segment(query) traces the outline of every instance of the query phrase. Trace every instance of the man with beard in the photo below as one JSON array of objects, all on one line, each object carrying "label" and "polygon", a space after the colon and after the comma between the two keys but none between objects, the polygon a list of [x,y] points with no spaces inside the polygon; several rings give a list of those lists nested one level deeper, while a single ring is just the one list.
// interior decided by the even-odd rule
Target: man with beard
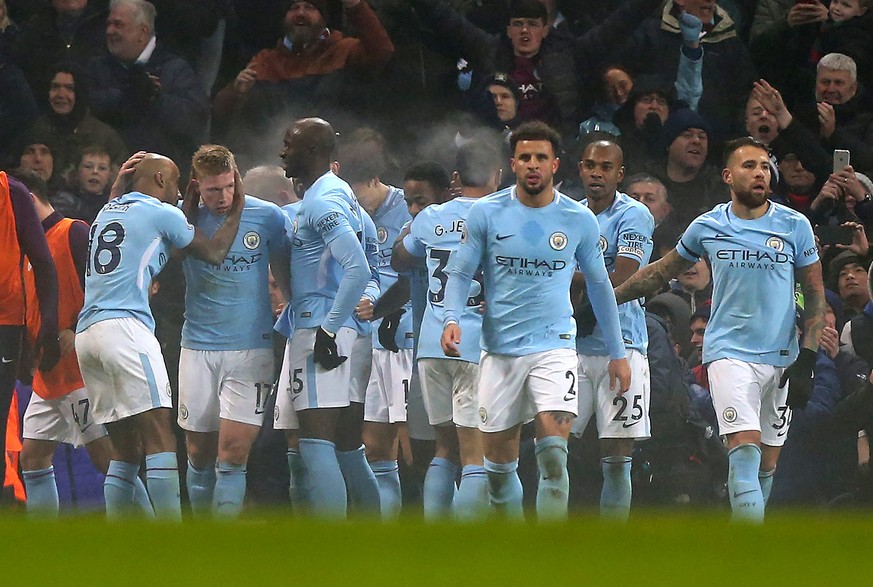
[{"label": "man with beard", "polygon": [[578,407],[576,331],[569,291],[577,265],[583,274],[594,314],[602,330],[608,360],[608,385],[619,397],[629,389],[631,375],[621,334],[618,312],[599,243],[600,232],[593,212],[553,188],[553,177],[559,166],[560,134],[540,121],[521,125],[511,136],[512,168],[517,178],[516,185],[476,201],[468,211],[460,244],[448,262],[441,344],[445,356],[459,357],[462,340],[461,318],[469,301],[470,282],[481,263],[485,285],[485,311],[483,316],[479,370],[479,428],[483,433],[484,467],[488,476],[490,500],[497,510],[511,517],[522,517],[522,488],[517,473],[521,424],[534,419],[536,431],[536,458],[540,474],[536,505],[538,520],[563,519],[567,514],[569,483],[567,468],[567,442]]},{"label": "man with beard", "polygon": [[[721,204],[694,220],[674,248],[659,261],[637,272],[616,290],[618,304],[654,293],[671,277],[683,272],[704,255],[712,261],[714,283],[712,312],[703,346],[703,363],[707,365],[720,432],[726,436],[729,453],[728,487],[734,520],[761,523],[781,445],[785,440],[791,407],[803,409],[810,397],[819,342],[824,325],[825,300],[821,266],[811,226],[802,214],[769,200],[770,162],[766,146],[749,136],[727,142],[722,180],[730,187],[731,202]],[[805,301],[805,322],[803,347],[798,350],[794,297],[795,279],[800,281]]]},{"label": "man with beard", "polygon": [[274,49],[265,49],[259,52],[234,80],[215,96],[214,115],[216,124],[230,123],[235,115],[245,107],[252,94],[251,90],[264,84],[316,78],[348,68],[363,71],[371,70],[387,62],[394,52],[394,46],[374,12],[363,0],[341,0],[349,26],[359,33],[360,38],[345,37],[341,32],[326,29],[327,0],[290,0],[283,22],[285,35]]}]

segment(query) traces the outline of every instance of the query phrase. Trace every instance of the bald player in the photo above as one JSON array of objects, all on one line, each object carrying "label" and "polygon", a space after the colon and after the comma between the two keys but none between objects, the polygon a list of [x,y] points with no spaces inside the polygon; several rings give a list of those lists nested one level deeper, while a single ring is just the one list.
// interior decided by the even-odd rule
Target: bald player
[{"label": "bald player", "polygon": [[[173,249],[183,249],[189,254],[216,265],[223,261],[237,232],[244,200],[241,181],[237,172],[233,202],[223,225],[210,239],[190,224],[176,205],[179,198],[179,169],[169,158],[152,153],[136,156],[139,160],[132,172],[118,180],[112,191],[116,194],[125,178],[130,177],[130,191],[112,200],[101,210],[91,227],[85,277],[85,300],[77,324],[75,346],[83,379],[91,394],[93,422],[106,426],[113,444],[113,452],[104,484],[107,515],[115,517],[133,508],[135,478],[145,452],[147,485],[157,518],[181,519],[175,437],[171,430],[171,395],[168,377],[159,344],[154,335],[155,323],[149,306],[148,293],[153,277],[161,271]],[[186,210],[195,207],[195,190],[189,189],[186,195]]]}]

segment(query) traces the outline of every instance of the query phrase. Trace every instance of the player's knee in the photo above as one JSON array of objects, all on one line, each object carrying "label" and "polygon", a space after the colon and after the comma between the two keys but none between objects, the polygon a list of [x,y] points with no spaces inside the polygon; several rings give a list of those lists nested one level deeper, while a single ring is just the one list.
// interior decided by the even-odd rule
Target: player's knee
[{"label": "player's knee", "polygon": [[35,442],[25,438],[23,444],[20,459],[21,466],[23,470],[32,470],[45,469],[52,465],[52,458],[55,446],[54,443],[39,442]]},{"label": "player's knee", "polygon": [[545,479],[554,480],[554,481],[561,480],[567,475],[567,442],[563,438],[550,436],[537,441],[536,452],[537,461],[541,476]]},{"label": "player's knee", "polygon": [[218,457],[220,461],[237,465],[246,465],[252,442],[245,438],[235,437],[233,438],[223,438],[220,444]]}]

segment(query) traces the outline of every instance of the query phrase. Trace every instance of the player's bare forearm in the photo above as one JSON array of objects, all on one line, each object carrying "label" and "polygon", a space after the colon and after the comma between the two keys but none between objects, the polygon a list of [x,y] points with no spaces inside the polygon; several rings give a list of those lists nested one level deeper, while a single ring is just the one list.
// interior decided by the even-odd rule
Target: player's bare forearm
[{"label": "player's bare forearm", "polygon": [[658,261],[636,272],[614,291],[618,305],[642,297],[647,297],[656,292],[673,278],[693,266],[694,262],[687,260],[679,255],[677,251],[673,249]]},{"label": "player's bare forearm", "polygon": [[421,265],[418,258],[409,253],[403,243],[401,238],[398,238],[393,247],[391,262],[391,268],[398,272],[405,272],[417,265]]},{"label": "player's bare forearm", "polygon": [[824,292],[821,263],[817,261],[796,271],[804,298],[804,328],[803,347],[816,351],[819,347],[819,343],[825,324],[826,298]]}]

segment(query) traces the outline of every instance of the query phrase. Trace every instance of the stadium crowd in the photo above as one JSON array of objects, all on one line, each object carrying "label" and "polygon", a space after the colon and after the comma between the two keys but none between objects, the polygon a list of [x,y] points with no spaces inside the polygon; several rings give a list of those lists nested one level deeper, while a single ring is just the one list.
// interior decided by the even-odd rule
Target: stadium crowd
[{"label": "stadium crowd", "polygon": [[[692,251],[678,275],[643,300],[618,305],[619,334],[597,283],[618,287],[651,262],[675,259],[675,245],[698,216],[736,198],[731,158],[743,149],[765,148],[764,195],[814,230],[824,288],[823,325],[797,358],[815,374],[806,398],[775,390],[774,417],[757,429],[757,483],[768,508],[860,506],[873,498],[868,432],[873,430],[873,279],[867,230],[873,223],[873,0],[152,0],[0,0],[0,296],[0,438],[4,443],[2,502],[41,516],[88,502],[88,486],[110,515],[179,516],[183,502],[197,515],[238,516],[245,503],[284,504],[325,516],[423,511],[426,519],[483,517],[491,507],[513,517],[524,503],[545,519],[573,508],[599,507],[603,516],[624,519],[632,506],[739,508],[729,489],[739,455],[722,437],[738,415],[712,399],[710,361],[704,360],[708,324],[720,313],[714,260]],[[488,193],[515,194],[524,184],[524,143],[550,143],[554,189],[597,214],[600,253],[610,277],[580,258],[570,291],[574,321],[570,419],[523,409],[504,423],[505,405],[476,403],[478,378],[512,386],[513,370],[539,346],[515,354],[502,339],[559,277],[555,266],[517,307],[492,302],[490,270],[464,272],[454,250],[466,246],[465,220]],[[749,302],[741,321],[766,323],[773,308],[791,307],[792,341],[773,365],[789,374],[803,333],[815,323],[816,296],[802,284]],[[497,242],[526,230],[525,217],[493,209]],[[622,379],[612,334],[626,346],[631,388],[609,387]],[[130,384],[106,365],[133,361],[140,375]],[[561,252],[574,237],[571,229],[551,234],[550,249]],[[733,258],[751,275],[772,258]],[[124,240],[144,243],[136,258],[120,247]],[[144,405],[118,398],[142,387]]]}]

